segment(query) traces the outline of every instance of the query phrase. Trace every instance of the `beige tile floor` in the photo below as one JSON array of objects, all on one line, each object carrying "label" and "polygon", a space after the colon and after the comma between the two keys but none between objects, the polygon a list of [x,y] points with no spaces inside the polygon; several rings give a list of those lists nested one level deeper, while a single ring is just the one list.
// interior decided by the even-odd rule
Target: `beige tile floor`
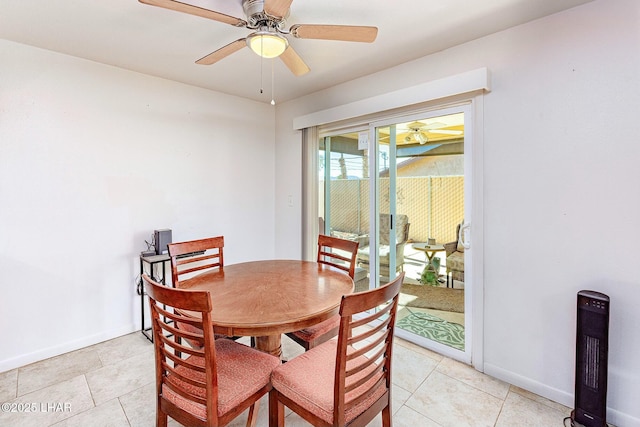
[{"label": "beige tile floor", "polygon": [[[0,374],[0,401],[5,403],[0,414],[0,426],[54,426],[59,427],[84,426],[153,426],[155,422],[153,345],[138,332]],[[470,367],[397,338],[394,350],[393,383],[393,422],[396,427],[479,426],[513,427],[518,426],[552,427],[562,426],[563,418],[569,415],[570,409],[478,372]],[[283,352],[287,359],[302,353],[301,347],[284,337]],[[308,425],[294,413],[286,412],[286,425],[292,427]],[[260,408],[258,425],[267,427],[267,399],[263,398]],[[232,422],[231,426],[243,426],[246,421],[246,413]],[[370,427],[382,426],[378,417],[370,423]],[[7,403],[10,409],[19,409],[23,412],[7,412]],[[169,426],[179,426],[170,419]]]}]

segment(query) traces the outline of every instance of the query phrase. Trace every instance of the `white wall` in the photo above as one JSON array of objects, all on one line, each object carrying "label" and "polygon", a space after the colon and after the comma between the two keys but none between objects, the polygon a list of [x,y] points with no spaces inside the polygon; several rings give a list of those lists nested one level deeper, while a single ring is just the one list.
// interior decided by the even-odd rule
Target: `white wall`
[{"label": "white wall", "polygon": [[[640,334],[637,330],[640,319],[640,279],[637,273],[640,196],[640,167],[640,120],[640,3],[635,0],[600,0],[354,81],[279,106],[277,113],[277,193],[279,198],[300,188],[300,135],[290,130],[295,117],[486,66],[491,72],[492,91],[484,97],[484,313],[484,371],[495,376],[573,407],[576,293],[582,289],[597,290],[611,296],[608,420],[619,426],[640,426],[640,408],[637,404],[640,387]],[[289,254],[301,235],[299,217],[279,202],[276,206],[276,254]]]},{"label": "white wall", "polygon": [[224,234],[226,263],[274,257],[274,111],[270,105],[240,99],[6,41],[0,42],[0,209],[0,319],[3,343],[0,347],[0,372],[5,370],[129,332],[139,327],[140,305],[134,284],[138,271],[137,256],[156,228],[172,228],[174,241]]}]

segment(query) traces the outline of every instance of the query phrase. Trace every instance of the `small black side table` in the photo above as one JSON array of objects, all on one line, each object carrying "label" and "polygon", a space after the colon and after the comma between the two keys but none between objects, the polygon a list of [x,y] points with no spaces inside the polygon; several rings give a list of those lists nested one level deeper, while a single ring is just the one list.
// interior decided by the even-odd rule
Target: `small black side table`
[{"label": "small black side table", "polygon": [[[170,256],[167,254],[161,254],[163,255],[140,256],[140,278],[137,291],[141,298],[141,331],[143,335],[153,343],[153,336],[151,332],[152,326],[145,327],[145,293],[142,278],[142,274],[147,273],[153,280],[164,285],[167,285],[167,264],[170,260]],[[153,268],[160,263],[163,267],[157,270],[162,270],[162,276],[160,277],[156,276],[156,268]],[[145,265],[148,265],[148,271],[145,270]]]}]

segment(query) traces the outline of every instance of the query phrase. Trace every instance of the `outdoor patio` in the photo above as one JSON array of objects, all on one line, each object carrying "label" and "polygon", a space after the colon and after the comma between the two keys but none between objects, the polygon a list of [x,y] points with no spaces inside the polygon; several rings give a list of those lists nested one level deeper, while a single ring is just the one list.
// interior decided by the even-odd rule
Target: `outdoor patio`
[{"label": "outdoor patio", "polygon": [[[451,280],[454,288],[447,288],[446,277],[446,260],[443,252],[437,255],[441,260],[439,281],[437,286],[420,283],[420,278],[423,270],[428,263],[424,252],[414,249],[410,242],[405,248],[403,270],[406,274],[400,297],[398,313],[398,322],[397,326],[423,337],[431,339],[462,350],[464,345],[464,282]],[[357,283],[356,291],[365,290],[369,283],[362,280]]]}]

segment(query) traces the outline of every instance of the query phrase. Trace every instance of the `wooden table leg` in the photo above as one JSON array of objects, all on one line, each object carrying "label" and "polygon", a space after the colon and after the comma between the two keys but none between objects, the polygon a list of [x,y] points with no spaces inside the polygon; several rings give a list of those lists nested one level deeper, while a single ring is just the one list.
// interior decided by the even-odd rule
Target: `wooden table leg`
[{"label": "wooden table leg", "polygon": [[271,335],[267,336],[262,336],[256,337],[256,347],[257,349],[275,356],[281,358],[282,354],[281,341],[281,335]]}]

